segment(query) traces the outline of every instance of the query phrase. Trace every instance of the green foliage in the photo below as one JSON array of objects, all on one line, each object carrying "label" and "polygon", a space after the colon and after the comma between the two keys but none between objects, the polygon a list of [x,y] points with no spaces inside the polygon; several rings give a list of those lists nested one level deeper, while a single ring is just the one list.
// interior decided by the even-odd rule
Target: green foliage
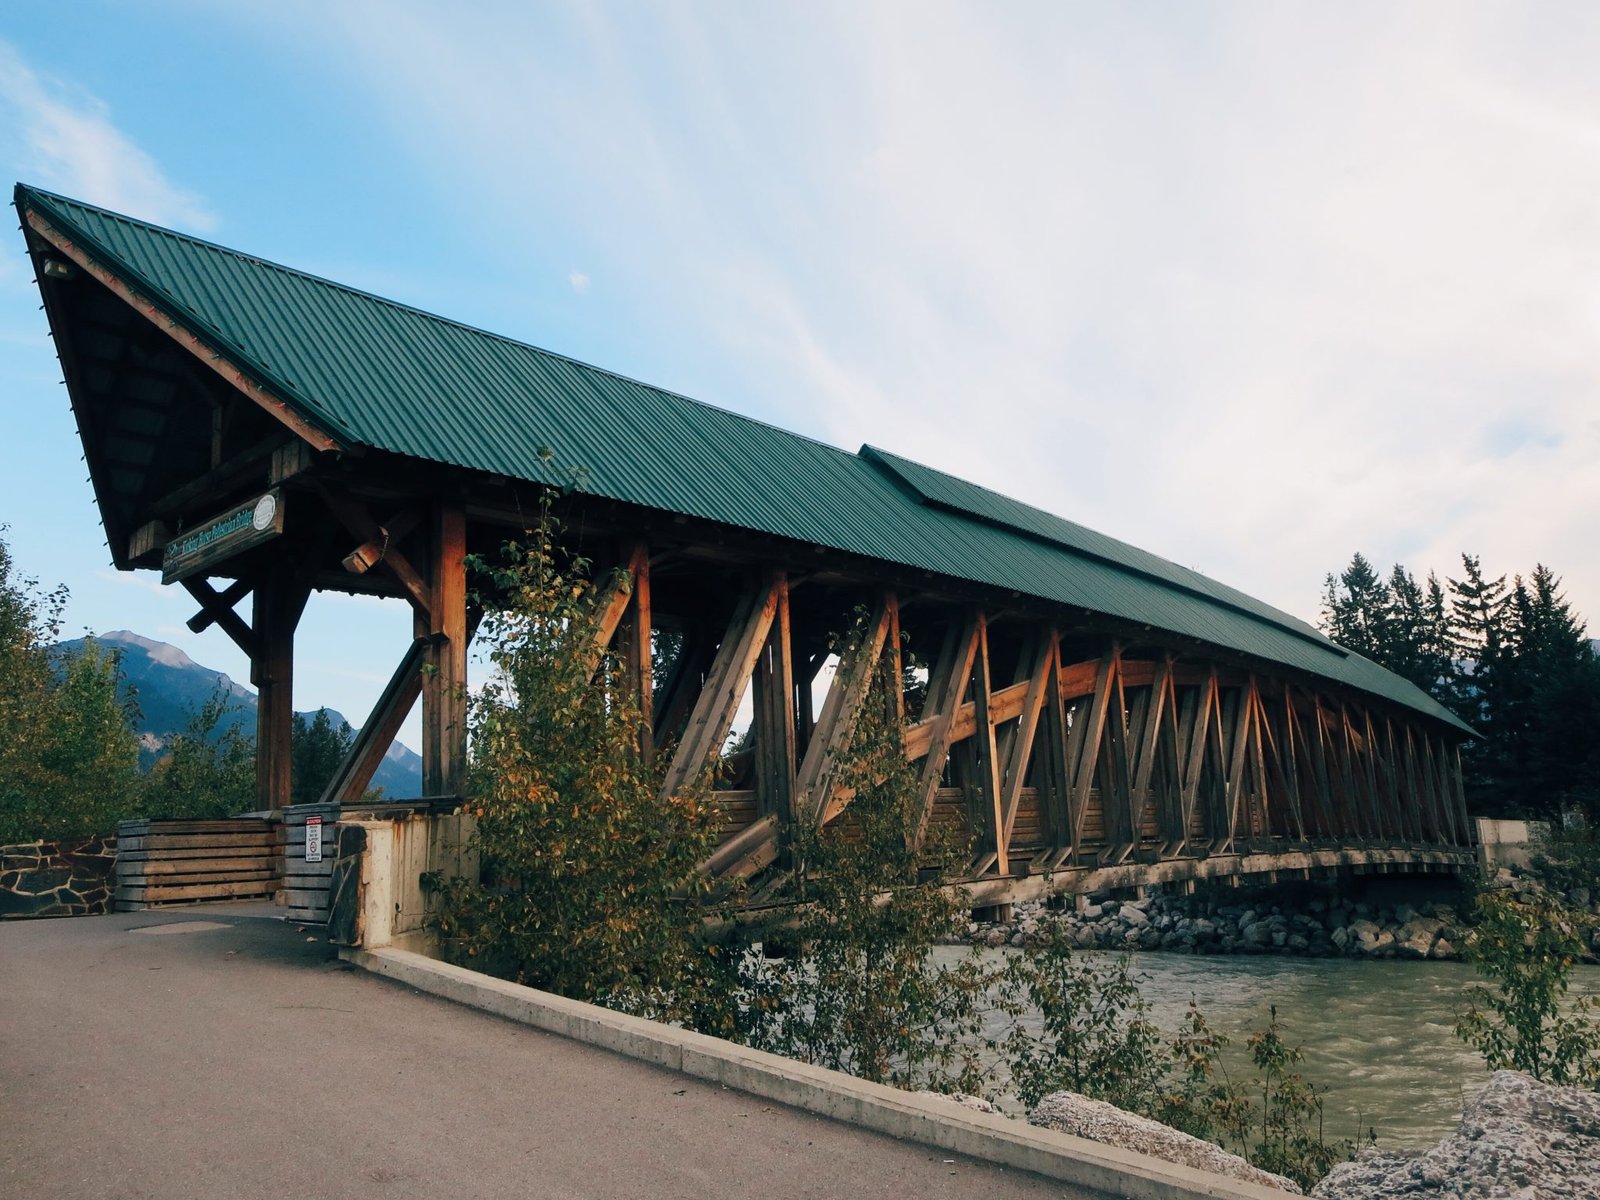
[{"label": "green foliage", "polygon": [[1037,1031],[1018,1023],[1004,1043],[1014,1088],[1020,1099],[1030,1107],[1051,1091],[1068,1090],[1136,1112],[1152,1111],[1167,1077],[1167,1057],[1160,1030],[1153,1023],[1127,956],[1111,960],[1076,956],[1060,926],[1052,925],[1048,942],[1030,953],[1010,958],[1005,984],[1013,996],[1026,1002],[1016,1009],[1037,1011],[1043,1026]]},{"label": "green foliage", "polygon": [[1002,1008],[1016,1017],[1035,1013],[1034,1020],[1015,1019],[1002,1044],[1017,1096],[1030,1107],[1052,1091],[1066,1090],[1104,1101],[1229,1148],[1261,1168],[1287,1176],[1308,1188],[1353,1151],[1353,1144],[1324,1138],[1321,1095],[1299,1070],[1302,1052],[1287,1044],[1274,1007],[1268,1026],[1249,1037],[1256,1074],[1243,1085],[1230,1081],[1220,1059],[1229,1039],[1214,1031],[1193,1000],[1179,1030],[1170,1037],[1155,1025],[1127,956],[1108,961],[1100,955],[1078,956],[1058,931],[1042,947],[1010,959],[1002,984]]},{"label": "green foliage", "polygon": [[1355,1147],[1350,1142],[1327,1142],[1323,1128],[1323,1100],[1315,1088],[1298,1069],[1303,1057],[1300,1050],[1285,1043],[1274,1005],[1267,1027],[1250,1035],[1249,1044],[1257,1074],[1252,1082],[1262,1095],[1259,1109],[1254,1110],[1248,1158],[1259,1168],[1287,1176],[1308,1189],[1328,1173],[1336,1163],[1350,1157]]},{"label": "green foliage", "polygon": [[1480,1052],[1489,1068],[1519,1070],[1549,1083],[1600,1087],[1600,1026],[1589,1015],[1593,1007],[1587,998],[1566,1001],[1571,970],[1584,951],[1584,919],[1545,895],[1521,901],[1506,892],[1486,892],[1479,897],[1476,910],[1478,924],[1465,941],[1464,957],[1497,986],[1476,985],[1469,994],[1468,1006],[1457,1015],[1456,1035]]},{"label": "green foliage", "polygon": [[706,885],[696,866],[715,846],[715,814],[706,779],[666,796],[661,785],[671,749],[647,763],[638,751],[646,719],[612,655],[594,652],[596,587],[583,560],[561,561],[548,508],[536,530],[506,548],[501,564],[475,562],[490,609],[479,636],[492,665],[492,678],[470,704],[473,797],[485,879],[452,881],[443,898],[441,930],[459,958],[522,983],[626,1009],[714,1022],[715,996],[692,997],[695,987],[715,991],[718,952],[697,937]]},{"label": "green foliage", "polygon": [[[980,1081],[976,1053],[992,974],[975,951],[939,961],[933,947],[964,924],[964,910],[955,896],[938,885],[943,878],[920,879],[930,861],[948,861],[950,847],[912,844],[921,806],[917,772],[906,760],[900,723],[891,701],[896,686],[889,654],[884,654],[847,752],[840,759],[838,783],[855,793],[845,814],[820,830],[800,813],[789,831],[800,900],[781,939],[796,950],[779,961],[749,955],[741,982],[747,997],[757,997],[765,1018],[745,1032],[750,1043],[804,1061],[845,1070],[874,1081],[939,1090],[974,1090]],[[866,630],[864,613],[837,651],[847,661]]]},{"label": "green foliage", "polygon": [[1430,573],[1425,587],[1398,563],[1385,583],[1359,553],[1342,574],[1326,577],[1321,628],[1329,636],[1406,678],[1461,716],[1482,736],[1462,746],[1464,779],[1469,809],[1489,815],[1555,817],[1575,808],[1600,821],[1600,701],[1600,664],[1581,621],[1562,595],[1559,577],[1541,563],[1526,577],[1487,576],[1478,557],[1462,554],[1462,577],[1448,579],[1448,588]]},{"label": "green foliage", "polygon": [[151,817],[166,819],[205,819],[230,817],[252,810],[256,802],[255,745],[231,717],[240,707],[225,687],[220,686],[192,717],[186,729],[170,738],[146,781],[145,809]]},{"label": "green foliage", "polygon": [[63,587],[41,594],[36,581],[16,575],[7,543],[0,539],[0,844],[41,839],[65,839],[112,832],[119,819],[133,816],[138,805],[137,745],[131,730],[131,717],[118,693],[118,658],[90,641],[79,655],[55,662],[49,650],[58,637],[67,593]]}]

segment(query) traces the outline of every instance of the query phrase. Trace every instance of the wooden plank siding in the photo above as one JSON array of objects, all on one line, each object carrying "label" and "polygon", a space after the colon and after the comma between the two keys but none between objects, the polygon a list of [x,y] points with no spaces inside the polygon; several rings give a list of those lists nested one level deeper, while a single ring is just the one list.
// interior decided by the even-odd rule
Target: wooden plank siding
[{"label": "wooden plank siding", "polygon": [[271,899],[280,887],[283,874],[281,830],[275,821],[242,818],[222,821],[139,820],[119,824],[113,907],[117,911],[137,911],[167,905],[231,899]]}]

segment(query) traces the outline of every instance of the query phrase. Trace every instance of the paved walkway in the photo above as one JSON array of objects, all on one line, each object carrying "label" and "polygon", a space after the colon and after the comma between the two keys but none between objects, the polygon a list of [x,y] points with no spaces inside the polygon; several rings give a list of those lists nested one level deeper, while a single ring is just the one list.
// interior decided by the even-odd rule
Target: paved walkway
[{"label": "paved walkway", "polygon": [[339,962],[318,931],[281,922],[259,906],[234,905],[0,925],[0,1196],[107,1200],[415,1198],[820,1197],[1012,1198],[1088,1196],[1057,1183],[894,1141],[455,1006],[366,975]]}]

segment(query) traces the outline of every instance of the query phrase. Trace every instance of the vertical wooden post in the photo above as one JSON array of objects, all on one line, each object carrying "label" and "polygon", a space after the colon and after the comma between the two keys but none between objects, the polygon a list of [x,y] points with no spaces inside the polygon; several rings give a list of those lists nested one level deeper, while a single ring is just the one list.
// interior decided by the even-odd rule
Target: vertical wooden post
[{"label": "vertical wooden post", "polygon": [[1048,657],[1047,687],[1044,705],[1045,734],[1044,741],[1045,759],[1039,777],[1038,794],[1045,844],[1052,852],[1049,860],[1052,866],[1071,847],[1072,825],[1068,800],[1070,781],[1067,763],[1068,718],[1061,685],[1062,668],[1059,631],[1051,630]]},{"label": "vertical wooden post", "polygon": [[924,843],[935,806],[937,793],[951,748],[950,734],[955,715],[968,689],[978,642],[977,616],[976,614],[958,626],[952,625],[946,634],[939,657],[932,669],[923,710],[923,720],[935,722],[921,776],[921,801],[913,846],[919,849]]},{"label": "vertical wooden post", "polygon": [[757,809],[759,816],[774,815],[782,826],[790,823],[797,766],[796,691],[792,665],[789,592],[786,578],[780,576],[777,585],[777,604],[773,621],[753,678]]},{"label": "vertical wooden post", "polygon": [[[1081,850],[1091,790],[1095,780],[1107,718],[1112,689],[1115,683],[1121,649],[1115,645],[1103,656],[1098,666],[1094,692],[1086,707],[1081,703],[1077,706],[1069,738],[1068,755],[1072,773],[1071,803],[1073,827],[1073,851]],[[1102,792],[1102,812],[1105,803]]]},{"label": "vertical wooden post", "polygon": [[634,697],[644,720],[640,735],[641,751],[647,761],[654,753],[653,708],[652,618],[650,564],[648,548],[640,541],[624,549],[631,580],[631,588],[628,606],[618,645],[623,667],[624,685]]},{"label": "vertical wooden post", "polygon": [[980,612],[978,619],[978,647],[974,665],[973,684],[976,730],[975,734],[981,827],[991,844],[979,852],[982,858],[993,862],[996,872],[1003,877],[1010,874],[1005,834],[999,756],[991,707],[991,680],[986,617]]},{"label": "vertical wooden post", "polygon": [[259,582],[253,595],[253,622],[256,652],[252,662],[252,679],[258,689],[256,756],[256,803],[259,810],[276,810],[289,805],[292,795],[292,752],[294,632],[309,596],[309,590],[297,582],[289,571],[274,572]]},{"label": "vertical wooden post", "polygon": [[459,502],[445,501],[435,506],[430,571],[429,633],[439,635],[429,652],[423,687],[423,787],[428,796],[458,795],[464,781],[466,746],[467,623],[465,561],[465,509]]}]

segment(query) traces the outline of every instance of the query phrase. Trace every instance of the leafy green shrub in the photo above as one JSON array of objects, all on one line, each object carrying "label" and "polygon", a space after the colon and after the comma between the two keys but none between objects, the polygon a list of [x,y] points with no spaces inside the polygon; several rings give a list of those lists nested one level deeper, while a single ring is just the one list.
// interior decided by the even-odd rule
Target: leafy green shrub
[{"label": "leafy green shrub", "polygon": [[118,657],[90,641],[81,653],[57,663],[50,652],[59,634],[66,593],[64,588],[41,594],[36,581],[15,574],[8,546],[0,539],[0,844],[46,839],[66,839],[113,832],[118,820],[135,815],[138,803],[137,749],[129,713],[118,694]]},{"label": "leafy green shrub", "polygon": [[1507,892],[1485,892],[1476,905],[1477,925],[1465,940],[1464,955],[1482,975],[1495,982],[1495,990],[1479,983],[1470,991],[1468,1007],[1457,1014],[1456,1035],[1480,1052],[1489,1068],[1520,1070],[1548,1083],[1600,1087],[1600,1027],[1589,1015],[1594,1006],[1584,997],[1564,1006],[1572,968],[1584,952],[1586,919],[1544,894],[1520,900]]},{"label": "leafy green shrub", "polygon": [[1037,1012],[1042,1026],[1037,1031],[1020,1023],[1013,1026],[1005,1045],[1015,1092],[1029,1108],[1050,1092],[1068,1090],[1139,1113],[1152,1110],[1167,1073],[1167,1054],[1159,1028],[1153,1023],[1127,956],[1107,961],[1075,955],[1061,927],[1053,924],[1046,944],[1010,959],[1004,981],[1017,1011]]},{"label": "leafy green shrub", "polygon": [[713,969],[716,952],[698,937],[707,884],[696,868],[716,844],[715,814],[706,778],[670,795],[661,794],[669,750],[648,761],[638,752],[646,719],[612,655],[594,653],[596,588],[585,561],[559,561],[553,520],[546,511],[538,528],[506,547],[500,564],[475,563],[493,605],[480,634],[494,672],[470,705],[472,760],[470,785],[484,878],[446,883],[439,927],[457,959],[529,985],[626,1009],[713,1021],[714,998],[690,996],[698,987],[713,991],[725,974]]},{"label": "leafy green shrub", "polygon": [[[1042,947],[1010,959],[1002,986],[1009,995],[1003,1006],[1015,1019],[1002,1043],[1016,1095],[1030,1107],[1052,1091],[1067,1090],[1108,1103],[1226,1147],[1261,1168],[1284,1175],[1309,1188],[1354,1149],[1351,1142],[1326,1140],[1322,1124],[1323,1098],[1298,1069],[1302,1052],[1286,1043],[1274,1008],[1267,1027],[1250,1035],[1249,1044],[1256,1074],[1243,1084],[1230,1081],[1220,1057],[1229,1040],[1212,1029],[1192,1000],[1182,1026],[1170,1037],[1156,1026],[1127,956],[1108,961],[1099,955],[1076,956],[1067,940],[1056,931]],[[1020,1019],[1031,1011],[1036,1020]]]},{"label": "leafy green shrub", "polygon": [[[977,1054],[992,976],[975,952],[939,962],[933,947],[965,924],[965,911],[957,897],[934,882],[918,882],[930,854],[939,858],[941,847],[912,847],[922,795],[916,772],[906,758],[901,727],[888,700],[895,685],[890,654],[883,655],[847,753],[841,756],[838,783],[855,792],[846,814],[819,830],[807,814],[797,814],[789,832],[797,868],[797,904],[779,937],[794,951],[778,961],[747,955],[741,984],[747,1001],[757,997],[764,1017],[747,1031],[747,1040],[761,1048],[899,1086],[975,1091],[981,1082]],[[836,650],[846,659],[865,632],[864,613]]]}]

